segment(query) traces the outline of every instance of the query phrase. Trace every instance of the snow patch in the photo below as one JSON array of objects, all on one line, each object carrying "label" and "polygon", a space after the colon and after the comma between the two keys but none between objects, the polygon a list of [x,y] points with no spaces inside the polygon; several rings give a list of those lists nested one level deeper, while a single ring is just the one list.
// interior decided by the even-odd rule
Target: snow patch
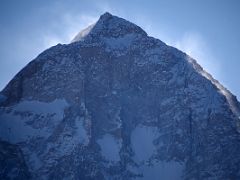
[{"label": "snow patch", "polygon": [[0,135],[1,139],[8,141],[11,143],[16,143],[26,141],[31,137],[35,136],[34,137],[42,136],[40,137],[46,137],[47,135],[44,130],[37,130],[27,125],[25,121],[21,119],[21,117],[20,116],[16,116],[12,114],[2,114],[0,117]]},{"label": "snow patch", "polygon": [[154,164],[150,166],[144,165],[139,168],[140,173],[142,173],[143,177],[139,177],[135,179],[144,180],[157,180],[161,179],[162,180],[180,180],[182,179],[183,171],[184,166],[181,164],[177,162],[173,161],[168,162],[160,161],[161,162],[154,163]]},{"label": "snow patch", "polygon": [[100,146],[101,148],[101,152],[104,158],[105,156],[106,160],[108,160],[112,162],[115,162],[120,160],[119,152],[121,147],[121,142],[115,138],[111,135],[109,134],[105,134],[102,139],[97,140],[97,142]]},{"label": "snow patch", "polygon": [[149,159],[154,153],[155,151],[155,147],[153,143],[153,142],[157,137],[158,134],[157,129],[156,127],[139,126],[135,128],[132,133],[131,138],[132,147],[135,154],[134,159],[138,162],[145,161]]},{"label": "snow patch", "polygon": [[83,119],[79,117],[77,117],[75,122],[76,128],[75,127],[76,134],[77,135],[73,137],[76,137],[78,139],[79,143],[87,143],[87,139],[88,139],[86,130],[84,128],[83,123]]},{"label": "snow patch", "polygon": [[31,112],[39,114],[46,114],[55,113],[58,119],[63,117],[64,109],[68,104],[65,100],[61,99],[57,99],[53,101],[48,103],[47,102],[33,101],[23,101],[18,104],[14,107],[15,111],[22,112]]},{"label": "snow patch", "polygon": [[[0,138],[1,138],[12,143],[17,143],[30,140],[31,138],[38,137],[42,137],[47,138],[53,131],[52,127],[56,126],[63,118],[64,110],[68,105],[66,101],[61,99],[58,99],[50,103],[35,101],[23,101],[16,105],[12,107],[6,109],[6,110],[11,109],[11,112],[2,111],[0,118]],[[52,120],[48,123],[47,120]],[[34,118],[39,118],[37,120]],[[36,126],[32,125],[35,124]]]},{"label": "snow patch", "polygon": [[136,34],[126,34],[125,36],[116,38],[111,37],[109,38],[103,38],[103,40],[107,46],[106,49],[107,51],[116,50],[116,49],[118,50],[122,50],[128,48],[136,37]]},{"label": "snow patch", "polygon": [[73,126],[65,126],[64,130],[62,133],[62,134],[58,140],[54,143],[49,143],[48,146],[49,146],[48,149],[52,148],[55,149],[56,149],[56,153],[53,155],[57,154],[58,156],[69,155],[70,155],[73,150],[79,145],[86,145],[88,142],[87,133],[83,125],[83,118],[77,117],[75,120],[75,124],[73,128],[71,127]]},{"label": "snow patch", "polygon": [[112,91],[112,94],[115,95],[117,94],[117,91],[113,90],[115,91]]}]

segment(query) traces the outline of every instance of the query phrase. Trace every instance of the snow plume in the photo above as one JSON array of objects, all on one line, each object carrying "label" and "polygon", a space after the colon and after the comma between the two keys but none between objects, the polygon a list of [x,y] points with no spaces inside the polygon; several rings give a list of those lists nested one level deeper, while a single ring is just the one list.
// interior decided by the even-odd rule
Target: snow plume
[{"label": "snow plume", "polygon": [[220,83],[219,82],[219,81],[213,78],[212,75],[207,72],[203,69],[200,68],[200,67],[195,60],[188,56],[186,56],[186,60],[187,59],[189,63],[193,64],[193,66],[195,69],[197,71],[203,76],[212,82],[218,89],[220,93],[224,95],[233,113],[238,117],[240,117],[240,112],[238,108],[237,107],[237,99],[235,99],[231,92]]},{"label": "snow plume", "polygon": [[192,57],[197,60],[197,61],[206,71],[210,73],[216,78],[220,80],[221,79],[220,75],[221,77],[220,70],[221,72],[221,67],[220,65],[209,50],[210,49],[204,39],[200,34],[191,32],[190,32],[183,34],[183,37],[178,40],[174,41],[170,44],[172,45],[186,53]]},{"label": "snow plume", "polygon": [[96,17],[89,15],[77,14],[77,15],[66,13],[62,16],[63,27],[61,27],[61,28],[65,29],[61,31],[64,33],[58,34],[53,34],[53,32],[48,34],[47,33],[43,35],[43,39],[45,48],[46,48],[50,47],[59,43],[70,43],[71,39],[79,32],[79,30],[83,29],[93,23],[97,21],[97,17]]}]

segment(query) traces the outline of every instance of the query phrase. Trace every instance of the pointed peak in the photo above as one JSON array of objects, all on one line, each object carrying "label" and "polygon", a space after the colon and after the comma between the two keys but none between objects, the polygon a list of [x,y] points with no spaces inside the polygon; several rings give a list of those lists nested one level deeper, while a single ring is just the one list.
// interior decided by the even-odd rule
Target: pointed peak
[{"label": "pointed peak", "polygon": [[113,15],[111,13],[107,12],[106,12],[100,16],[100,19],[107,19],[113,17]]},{"label": "pointed peak", "polygon": [[113,15],[108,12],[104,12],[106,13],[102,14],[97,22],[91,25],[77,34],[72,41],[73,42],[81,41],[84,40],[89,37],[96,40],[100,38],[101,37],[113,37],[115,38],[123,36],[127,34],[136,34],[147,35],[147,33],[142,29],[138,26],[122,18]]}]

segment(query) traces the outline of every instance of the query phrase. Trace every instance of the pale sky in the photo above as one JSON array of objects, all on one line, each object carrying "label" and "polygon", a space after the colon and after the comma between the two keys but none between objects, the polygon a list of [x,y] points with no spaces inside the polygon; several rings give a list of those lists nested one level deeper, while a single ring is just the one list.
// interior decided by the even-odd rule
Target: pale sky
[{"label": "pale sky", "polygon": [[74,36],[82,29],[97,20],[101,14],[107,11],[114,15],[122,17],[142,27],[148,34],[161,40],[184,51],[197,60],[200,65],[211,74],[240,99],[240,74],[239,70],[240,64],[240,19],[240,1],[236,0],[164,0],[147,0],[143,1],[139,0],[122,0],[120,1],[112,0],[43,0],[39,1],[31,0],[0,0],[0,32],[1,36],[0,59],[0,89],[4,88],[7,83],[13,78],[13,76],[45,49],[50,47],[59,43],[69,43]]}]

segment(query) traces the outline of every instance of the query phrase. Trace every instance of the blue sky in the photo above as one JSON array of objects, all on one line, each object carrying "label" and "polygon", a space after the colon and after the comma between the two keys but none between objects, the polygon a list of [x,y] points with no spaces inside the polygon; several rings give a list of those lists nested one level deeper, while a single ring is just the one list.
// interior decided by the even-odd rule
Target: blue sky
[{"label": "blue sky", "polygon": [[115,15],[120,16],[142,27],[148,34],[157,38],[188,53],[194,58],[210,73],[234,94],[240,99],[240,44],[240,1],[236,0],[177,0],[153,1],[147,0],[143,1],[139,0],[120,0],[122,1],[106,0],[43,0],[39,1],[29,0],[0,0],[0,32],[1,36],[0,53],[0,90],[4,87],[13,76],[40,53],[47,48],[58,43],[69,43],[75,34],[83,28],[96,21],[100,15],[107,11]]}]

